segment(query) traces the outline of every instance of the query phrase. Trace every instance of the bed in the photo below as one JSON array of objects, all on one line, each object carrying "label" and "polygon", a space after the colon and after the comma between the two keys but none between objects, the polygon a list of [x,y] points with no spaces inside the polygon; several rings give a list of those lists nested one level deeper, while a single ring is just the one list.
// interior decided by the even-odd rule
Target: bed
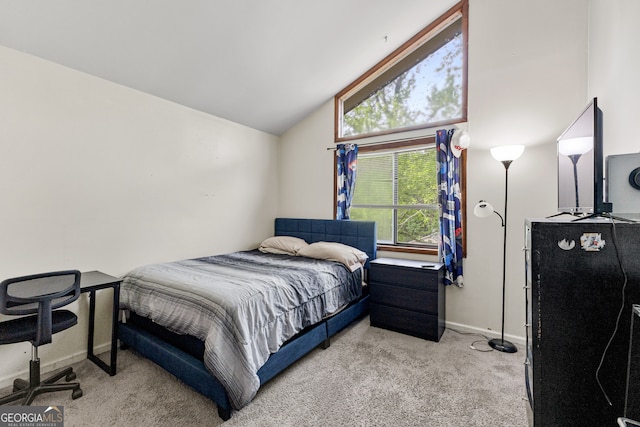
[{"label": "bed", "polygon": [[[336,262],[269,253],[263,254],[256,250],[141,267],[124,276],[121,288],[121,306],[127,313],[119,327],[118,336],[122,344],[156,363],[194,389],[217,403],[219,416],[224,420],[251,400],[258,388],[316,347],[328,348],[331,337],[368,312],[368,294],[362,285],[370,261],[376,258],[376,222],[283,218],[275,218],[274,235],[302,239],[313,247],[328,242],[340,243],[366,253],[367,259],[362,268],[347,268]],[[232,298],[251,305],[256,293],[267,294],[261,290],[263,277],[272,276],[278,290],[287,278],[280,278],[280,273],[292,275],[293,281],[304,282],[306,288],[318,288],[317,293],[307,295],[300,289],[283,291],[286,297],[276,297],[273,305],[266,309],[234,308],[231,316],[217,310],[228,303],[215,300],[211,313],[198,315],[203,318],[197,322],[184,318],[179,308],[205,299],[194,286],[204,280],[210,269],[224,279]],[[171,319],[150,312],[163,305],[178,313]],[[164,292],[164,281],[172,294],[164,303],[151,299]],[[284,300],[294,300],[292,307],[279,309]],[[245,325],[245,318],[251,318],[258,327]],[[251,292],[236,286],[236,281],[243,282]],[[339,287],[330,282],[335,275],[341,283]],[[294,320],[282,321],[283,313]],[[278,327],[274,326],[273,318],[278,318]],[[143,299],[136,299],[135,294],[141,294]],[[195,289],[195,296],[187,294]],[[234,276],[225,281],[232,271]],[[315,313],[313,307],[322,307]],[[235,332],[226,332],[230,326]],[[317,303],[320,293],[322,303]],[[186,277],[181,270],[188,270]],[[235,341],[228,339],[233,334]]]}]

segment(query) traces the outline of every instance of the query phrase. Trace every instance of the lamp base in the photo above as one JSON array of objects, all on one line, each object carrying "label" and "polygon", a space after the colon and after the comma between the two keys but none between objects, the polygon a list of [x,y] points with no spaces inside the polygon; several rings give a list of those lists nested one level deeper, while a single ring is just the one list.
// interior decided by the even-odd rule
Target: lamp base
[{"label": "lamp base", "polygon": [[507,353],[513,353],[517,352],[517,349],[515,345],[508,341],[501,339],[496,338],[488,341],[489,345],[495,350]]}]

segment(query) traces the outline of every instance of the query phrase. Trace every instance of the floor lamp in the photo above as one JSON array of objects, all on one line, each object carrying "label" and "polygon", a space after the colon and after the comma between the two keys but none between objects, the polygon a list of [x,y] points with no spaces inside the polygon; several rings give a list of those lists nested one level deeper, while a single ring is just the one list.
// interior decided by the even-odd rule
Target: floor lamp
[{"label": "floor lamp", "polygon": [[510,342],[504,339],[505,307],[506,273],[506,254],[507,222],[508,200],[508,170],[511,163],[522,155],[524,149],[524,145],[511,145],[492,148],[491,151],[492,156],[503,164],[505,168],[505,190],[504,217],[494,210],[493,206],[482,199],[474,208],[474,214],[479,217],[484,218],[490,216],[493,212],[500,217],[503,229],[503,253],[502,286],[502,325],[501,338],[499,338],[489,340],[489,345],[496,350],[508,353],[513,353],[517,352],[516,346]]}]

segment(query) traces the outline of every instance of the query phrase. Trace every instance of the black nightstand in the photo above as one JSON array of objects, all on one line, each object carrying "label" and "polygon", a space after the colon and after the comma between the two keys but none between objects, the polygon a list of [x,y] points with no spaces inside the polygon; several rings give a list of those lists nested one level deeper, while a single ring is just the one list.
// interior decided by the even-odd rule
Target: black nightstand
[{"label": "black nightstand", "polygon": [[445,329],[445,292],[443,282],[443,264],[390,258],[379,258],[370,262],[369,278],[370,306],[370,320],[371,326],[379,327],[434,341],[439,341]]}]

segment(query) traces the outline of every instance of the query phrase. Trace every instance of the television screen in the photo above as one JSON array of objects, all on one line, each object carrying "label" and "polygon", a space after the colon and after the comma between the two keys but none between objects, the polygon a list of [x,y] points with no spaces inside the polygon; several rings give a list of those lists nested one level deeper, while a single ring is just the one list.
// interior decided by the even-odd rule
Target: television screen
[{"label": "television screen", "polygon": [[602,138],[602,112],[597,105],[597,98],[594,98],[580,115],[562,134],[557,141],[558,203],[558,211],[575,214],[581,214],[610,212],[610,206],[604,202],[603,172],[604,168]]}]

